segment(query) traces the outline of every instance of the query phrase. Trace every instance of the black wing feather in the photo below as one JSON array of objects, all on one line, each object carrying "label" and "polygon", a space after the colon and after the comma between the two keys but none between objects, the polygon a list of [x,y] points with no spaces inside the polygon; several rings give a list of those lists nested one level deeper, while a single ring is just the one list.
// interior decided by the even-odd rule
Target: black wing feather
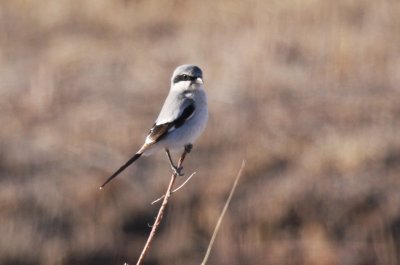
[{"label": "black wing feather", "polygon": [[171,123],[166,123],[162,124],[158,124],[160,125],[154,124],[149,133],[148,138],[150,138],[154,143],[159,141],[168,131],[172,126],[171,127]]},{"label": "black wing feather", "polygon": [[193,103],[189,105],[183,110],[181,114],[178,118],[171,122],[160,124],[154,124],[149,133],[148,138],[152,140],[154,144],[162,139],[163,139],[172,128],[178,128],[182,126],[193,114],[195,110],[195,106],[193,101]]},{"label": "black wing feather", "polygon": [[192,114],[194,113],[195,109],[194,103],[192,103],[184,109],[181,115],[173,122],[172,122],[174,127],[177,128],[181,127],[185,122],[185,121],[189,119]]}]

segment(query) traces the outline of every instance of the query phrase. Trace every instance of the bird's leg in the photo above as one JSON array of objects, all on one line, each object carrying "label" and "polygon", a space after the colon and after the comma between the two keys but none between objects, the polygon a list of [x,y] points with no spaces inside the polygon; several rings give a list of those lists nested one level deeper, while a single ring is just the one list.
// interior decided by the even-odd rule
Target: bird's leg
[{"label": "bird's leg", "polygon": [[193,147],[193,145],[192,144],[188,144],[184,146],[184,151],[181,156],[179,160],[178,165],[181,169],[183,167],[180,165],[182,165],[185,158],[188,153],[190,153]]},{"label": "bird's leg", "polygon": [[182,171],[183,167],[181,166],[179,167],[175,166],[172,160],[169,150],[166,148],[165,150],[169,160],[171,168],[174,172],[176,174],[179,176],[183,176],[184,175]]},{"label": "bird's leg", "polygon": [[179,160],[178,165],[182,165],[184,158],[185,160],[186,154],[190,153],[193,147],[193,145],[192,144],[188,144],[184,146],[184,151],[181,156]]}]

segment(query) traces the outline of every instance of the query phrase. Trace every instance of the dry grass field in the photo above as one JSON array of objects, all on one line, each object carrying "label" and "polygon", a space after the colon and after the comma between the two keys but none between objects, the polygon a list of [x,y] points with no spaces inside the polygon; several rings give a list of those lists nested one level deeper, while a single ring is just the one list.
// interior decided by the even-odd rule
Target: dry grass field
[{"label": "dry grass field", "polygon": [[200,1],[68,0],[47,1],[2,0],[0,7],[0,265],[81,265],[135,264],[159,206],[149,204],[162,194],[167,186],[171,172],[164,153],[141,159],[101,192],[97,187],[137,150],[151,126],[168,91],[170,75],[178,64],[194,63],[203,68],[211,118],[206,130],[185,162],[186,175],[196,170],[196,176],[181,190],[172,197],[160,230],[145,262],[149,265],[174,264],[200,264],[215,224],[242,160],[246,159],[247,165],[216,241],[208,264],[231,265],[400,265],[400,0],[341,0],[335,1],[301,0]]}]

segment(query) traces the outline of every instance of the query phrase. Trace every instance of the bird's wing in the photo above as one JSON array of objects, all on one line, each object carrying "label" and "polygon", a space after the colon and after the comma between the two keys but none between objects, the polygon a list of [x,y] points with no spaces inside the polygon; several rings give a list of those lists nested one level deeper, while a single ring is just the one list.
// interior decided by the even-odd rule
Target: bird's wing
[{"label": "bird's wing", "polygon": [[[159,141],[169,133],[176,129],[180,127],[188,120],[192,117],[195,111],[195,103],[193,99],[186,98],[181,101],[179,108],[175,108],[176,111],[171,111],[170,120],[169,118],[166,122],[164,117],[162,116],[167,109],[163,108],[158,119],[156,121],[150,131],[146,139],[146,144],[153,144]],[[161,122],[158,121],[160,117],[164,118]],[[170,109],[173,110],[173,108]]]}]

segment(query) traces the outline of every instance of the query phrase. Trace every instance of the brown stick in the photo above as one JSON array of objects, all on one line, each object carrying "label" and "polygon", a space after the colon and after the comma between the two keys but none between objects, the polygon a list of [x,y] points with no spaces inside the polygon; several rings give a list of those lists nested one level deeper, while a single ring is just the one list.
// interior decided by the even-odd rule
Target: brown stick
[{"label": "brown stick", "polygon": [[232,187],[229,195],[226,201],[222,211],[219,217],[210,241],[205,255],[201,265],[206,265],[209,256],[214,242],[222,222],[224,216],[226,212],[234,193],[239,180],[241,176],[245,166],[245,161],[243,160],[239,171],[235,179],[234,183]]},{"label": "brown stick", "polygon": [[[174,173],[171,177],[171,179],[166,192],[164,196],[165,196],[154,223],[153,226],[146,243],[136,264],[137,265],[141,265],[149,249],[154,237],[158,227],[163,217],[166,206],[167,206],[168,200],[171,194],[171,192],[177,176],[177,173]],[[178,168],[181,167],[185,158],[187,153],[186,148],[185,150],[181,156],[178,163]],[[126,262],[125,265],[129,265]]]},{"label": "brown stick", "polygon": [[[196,173],[197,172],[193,172],[180,186],[171,191],[171,195],[172,194],[176,192],[182,188]],[[164,195],[160,197],[152,202],[151,204],[154,204],[161,200],[166,196]]]}]

